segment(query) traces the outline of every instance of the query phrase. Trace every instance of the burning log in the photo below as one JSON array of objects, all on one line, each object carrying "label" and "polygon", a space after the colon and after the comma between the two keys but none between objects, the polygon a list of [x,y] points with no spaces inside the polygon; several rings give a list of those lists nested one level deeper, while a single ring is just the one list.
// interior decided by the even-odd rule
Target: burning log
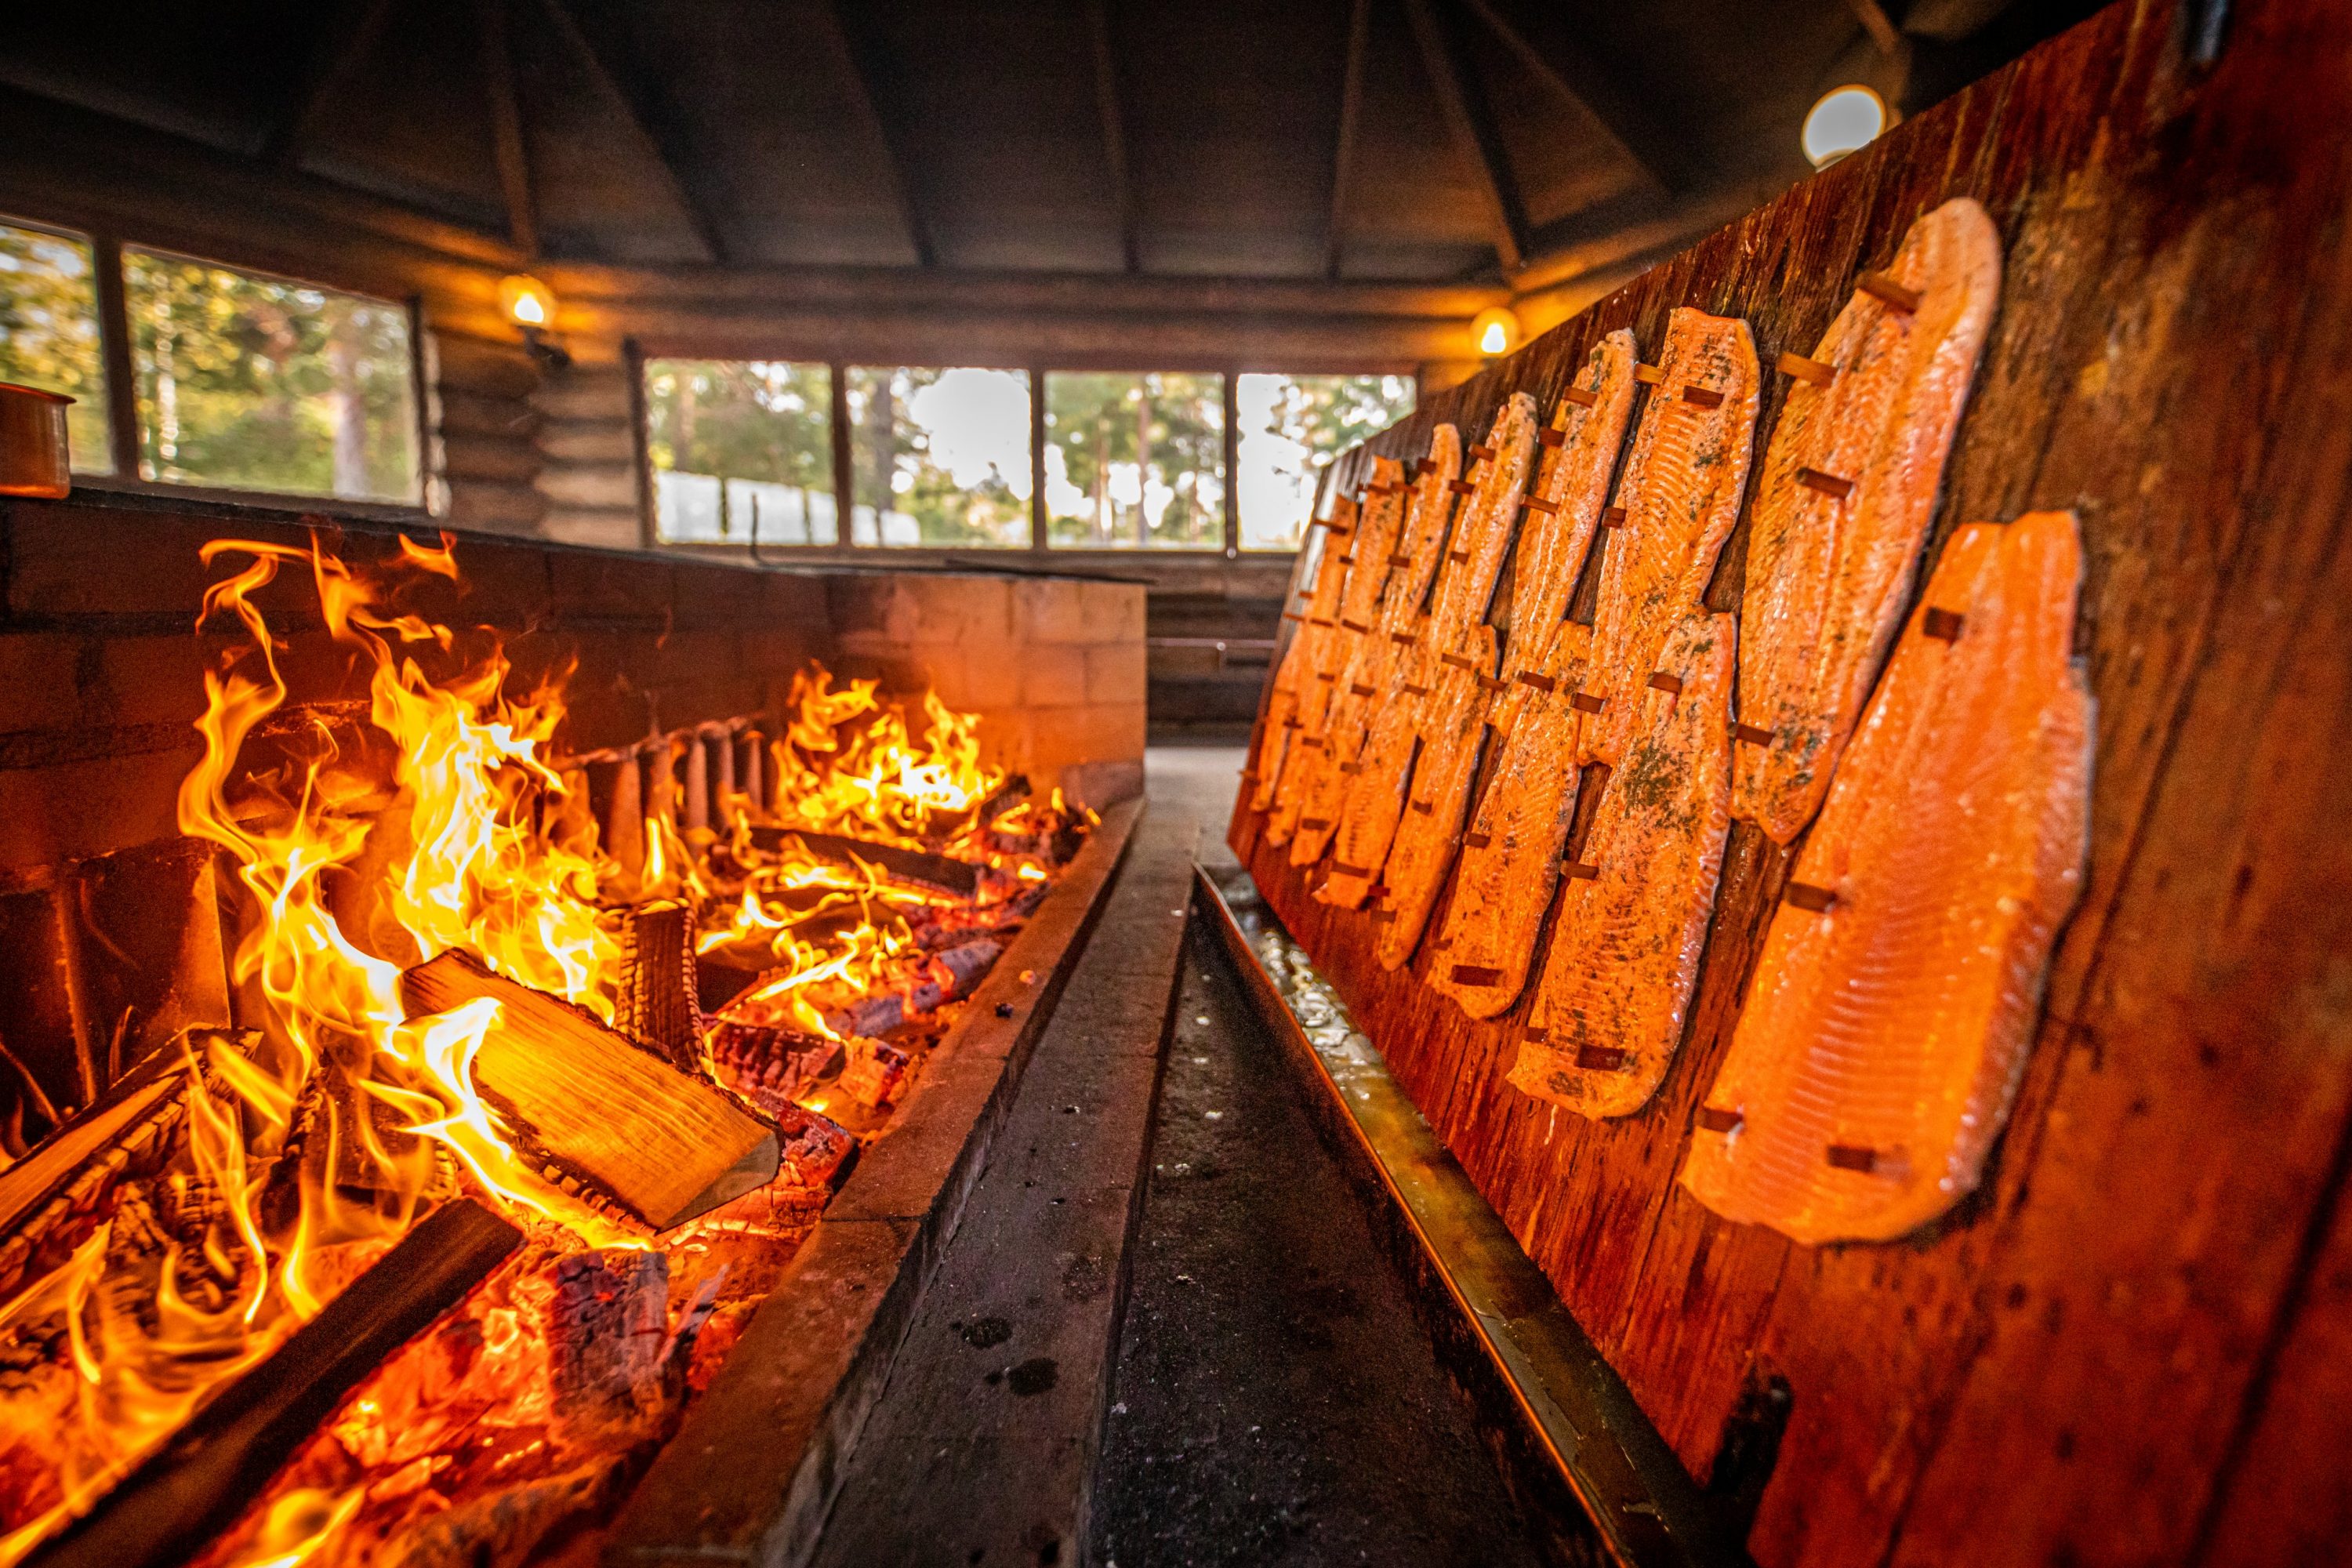
[{"label": "burning log", "polygon": [[177,1563],[233,1518],[348,1392],[388,1354],[432,1321],[509,1254],[522,1238],[514,1226],[471,1201],[460,1200],[439,1208],[281,1346],[213,1399],[172,1440],[138,1467],[97,1507],[30,1559],[36,1568],[137,1568]]},{"label": "burning log", "polygon": [[695,954],[695,924],[691,910],[680,902],[662,901],[631,906],[612,912],[605,920],[619,934],[621,952],[614,1027],[689,1073],[700,1072],[702,1020]]},{"label": "burning log", "polygon": [[750,831],[754,847],[771,852],[781,851],[787,837],[799,840],[812,856],[846,867],[860,861],[878,868],[891,878],[970,900],[977,900],[981,870],[976,865],[939,855],[837,835],[770,826],[753,826]]},{"label": "burning log", "polygon": [[842,1089],[861,1104],[877,1110],[893,1103],[905,1086],[912,1058],[911,1051],[884,1040],[855,1037],[847,1043],[848,1062],[838,1081]]},{"label": "burning log", "polygon": [[714,1025],[708,1037],[711,1059],[722,1080],[764,1111],[775,1113],[791,1105],[795,1096],[835,1064],[841,1049],[839,1041],[783,1026],[723,1018]]},{"label": "burning log", "polygon": [[472,1062],[478,1090],[537,1152],[657,1230],[667,1229],[770,1180],[778,1172],[776,1138],[708,1082],[679,1071],[575,1005],[493,973],[468,954],[454,950],[404,973],[401,990],[410,1017],[441,1014],[484,997],[501,1005]]},{"label": "burning log", "polygon": [[907,1010],[918,1014],[927,1013],[946,1003],[968,995],[991,970],[1003,951],[1001,942],[980,937],[934,953],[908,991]]},{"label": "burning log", "polygon": [[159,1161],[165,1155],[183,1120],[190,1060],[205,1072],[211,1047],[217,1042],[248,1054],[257,1036],[247,1031],[192,1029],[143,1059],[93,1104],[0,1175],[0,1292],[12,1292],[24,1279],[60,1263],[101,1216],[106,1194],[127,1172]]}]

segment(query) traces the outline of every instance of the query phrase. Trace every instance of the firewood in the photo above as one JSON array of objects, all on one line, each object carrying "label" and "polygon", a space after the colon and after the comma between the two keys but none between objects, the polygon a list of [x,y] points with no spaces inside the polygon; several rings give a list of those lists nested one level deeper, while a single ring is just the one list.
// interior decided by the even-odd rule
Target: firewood
[{"label": "firewood", "polygon": [[602,918],[620,937],[621,955],[614,1022],[615,1028],[688,1073],[701,1070],[700,1037],[703,1023],[699,1003],[692,910],[681,902],[663,900],[607,911]]},{"label": "firewood", "polygon": [[891,879],[970,899],[978,897],[979,867],[939,855],[836,835],[771,826],[754,826],[750,831],[754,847],[770,851],[781,850],[788,838],[798,840],[813,857],[847,867],[859,860],[877,868]]},{"label": "firewood", "polygon": [[192,1028],[145,1058],[97,1100],[0,1174],[0,1289],[8,1293],[38,1268],[60,1263],[104,1215],[105,1197],[125,1173],[158,1165],[172,1148],[184,1120],[187,1062],[193,1058],[201,1072],[208,1069],[207,1053],[216,1042],[249,1054],[259,1036],[248,1031]]},{"label": "firewood", "polygon": [[658,1250],[614,1247],[564,1253],[517,1287],[517,1299],[536,1308],[543,1331],[554,1419],[560,1440],[575,1447],[622,1447],[636,1440],[661,1419],[675,1394],[665,1384],[665,1337],[668,1280],[667,1258]]},{"label": "firewood", "polygon": [[436,1210],[315,1318],[213,1398],[170,1441],[142,1462],[91,1510],[29,1560],[40,1568],[145,1568],[180,1562],[247,1505],[300,1442],[382,1359],[433,1321],[509,1255],[522,1238],[515,1227],[480,1205],[462,1199]]},{"label": "firewood", "polygon": [[1003,943],[982,936],[935,952],[907,992],[908,1011],[918,1014],[929,1012],[945,1003],[969,994],[992,969],[1003,952]]},{"label": "firewood", "polygon": [[841,1045],[835,1040],[785,1026],[724,1017],[712,1026],[708,1037],[709,1055],[722,1082],[763,1110],[772,1111],[792,1102],[793,1097],[833,1066],[841,1054]]},{"label": "firewood", "polygon": [[843,1090],[862,1105],[877,1110],[892,1104],[903,1089],[912,1059],[910,1051],[884,1040],[856,1037],[847,1043],[848,1061],[838,1082]]},{"label": "firewood", "polygon": [[454,950],[404,973],[401,993],[410,1018],[445,1012],[478,998],[494,998],[501,1006],[473,1063],[478,1091],[507,1118],[515,1135],[657,1230],[666,1229],[771,1179],[777,1172],[776,1139],[713,1085],[676,1069],[574,1005],[489,972],[472,956]]}]

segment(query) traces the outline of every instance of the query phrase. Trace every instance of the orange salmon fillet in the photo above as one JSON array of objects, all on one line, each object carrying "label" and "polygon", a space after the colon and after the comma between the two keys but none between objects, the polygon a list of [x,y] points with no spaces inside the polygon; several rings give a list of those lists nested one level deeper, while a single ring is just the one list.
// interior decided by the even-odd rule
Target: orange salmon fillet
[{"label": "orange salmon fillet", "polygon": [[1782,845],[1791,842],[1820,808],[1838,761],[1901,621],[1949,453],[2001,287],[2000,237],[1979,204],[1960,197],[1933,210],[1914,223],[1885,274],[1921,296],[1914,311],[1857,289],[1810,356],[1835,373],[1827,385],[1795,378],[1764,458],[1748,541],[1742,613],[1738,719],[1770,739],[1745,738],[1735,754],[1734,810]]},{"label": "orange salmon fillet", "polygon": [[1844,757],[1770,927],[1729,1053],[1706,1100],[1680,1181],[1701,1203],[1729,1220],[1766,1225],[1801,1243],[1895,1238],[1938,1216],[1976,1186],[2025,1068],[2053,944],[2080,895],[2086,857],[2095,711],[2083,669],[2071,658],[2082,552],[2074,514],[2044,511],[2007,525],[1970,524],[1952,536]]},{"label": "orange salmon fillet", "polygon": [[1428,710],[1422,733],[1422,748],[1412,776],[1410,799],[1381,873],[1387,889],[1375,950],[1382,967],[1395,969],[1408,962],[1458,849],[1470,789],[1481,752],[1489,695],[1478,678],[1490,678],[1496,663],[1496,633],[1483,623],[1470,632],[1467,672],[1449,668]]},{"label": "orange salmon fillet", "polygon": [[1509,1008],[1525,984],[1541,925],[1559,883],[1561,856],[1577,808],[1576,737],[1581,715],[1570,702],[1582,682],[1591,645],[1591,627],[1563,619],[1555,623],[1542,657],[1521,672],[1537,675],[1549,689],[1521,685],[1522,705],[1462,849],[1454,896],[1438,942],[1431,983],[1474,1017],[1492,1017]]},{"label": "orange salmon fillet", "polygon": [[1618,494],[1625,521],[1606,538],[1601,572],[1591,672],[1602,710],[1580,730],[1581,758],[1617,763],[1638,725],[1636,697],[1656,668],[1657,650],[1686,613],[1696,611],[1738,512],[1749,463],[1759,399],[1759,374],[1752,342],[1746,322],[1679,307],[1672,311],[1660,363],[1662,378],[1650,395]]},{"label": "orange salmon fillet", "polygon": [[1282,773],[1295,749],[1291,743],[1301,722],[1297,718],[1297,696],[1314,667],[1317,644],[1325,627],[1334,625],[1347,571],[1345,542],[1352,533],[1359,509],[1354,498],[1342,495],[1335,500],[1328,521],[1318,525],[1317,563],[1313,583],[1303,608],[1286,610],[1299,620],[1286,647],[1270,695],[1252,765],[1251,809],[1263,813],[1274,805]]},{"label": "orange salmon fillet", "polygon": [[1679,1047],[1714,907],[1729,823],[1729,701],[1737,658],[1735,617],[1692,611],[1676,623],[1656,656],[1657,673],[1630,700],[1635,724],[1621,762],[1608,779],[1580,861],[1594,874],[1570,878],[1510,1083],[1523,1091],[1593,1118],[1630,1115],[1650,1102]]}]

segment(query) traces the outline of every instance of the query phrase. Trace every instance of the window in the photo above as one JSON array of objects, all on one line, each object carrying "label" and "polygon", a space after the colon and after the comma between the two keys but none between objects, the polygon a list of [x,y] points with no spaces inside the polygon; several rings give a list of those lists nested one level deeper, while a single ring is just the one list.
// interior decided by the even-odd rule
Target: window
[{"label": "window", "polygon": [[760,361],[652,360],[645,367],[646,444],[653,472],[657,537],[667,542],[731,542],[764,544],[834,544],[839,541],[832,469],[832,373],[826,364]]},{"label": "window", "polygon": [[136,386],[139,473],[152,480],[413,504],[421,499],[414,358],[408,310],[395,304],[158,252],[125,247],[123,274]]},{"label": "window", "polygon": [[1031,542],[1030,394],[1026,373],[977,368],[852,367],[847,373],[847,405],[852,426],[853,543],[963,547],[1027,547]]},{"label": "window", "polygon": [[1235,404],[1240,434],[1237,453],[1240,547],[1244,550],[1296,550],[1300,542],[1322,470],[1337,455],[1411,414],[1417,399],[1413,377],[1394,375],[1290,375],[1248,372],[1236,377]]},{"label": "window", "polygon": [[1049,542],[1072,547],[1223,549],[1224,534],[1223,376],[1217,374],[1153,373],[1122,374],[1054,372],[1045,375],[1045,492]]},{"label": "window", "polygon": [[0,225],[0,380],[67,395],[77,400],[68,412],[71,468],[79,473],[110,473],[113,468],[97,289],[90,243],[81,237],[16,225]]}]

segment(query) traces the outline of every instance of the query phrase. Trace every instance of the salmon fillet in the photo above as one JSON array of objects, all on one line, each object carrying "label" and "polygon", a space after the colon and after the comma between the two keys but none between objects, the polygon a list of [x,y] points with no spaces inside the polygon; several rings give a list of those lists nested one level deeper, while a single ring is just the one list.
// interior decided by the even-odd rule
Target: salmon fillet
[{"label": "salmon fillet", "polygon": [[1402,513],[1404,490],[1401,466],[1394,458],[1375,458],[1373,479],[1365,486],[1357,521],[1341,558],[1346,570],[1339,606],[1331,625],[1322,628],[1307,679],[1296,695],[1298,726],[1277,793],[1267,840],[1278,846],[1289,837],[1302,816],[1311,780],[1322,770],[1328,754],[1327,729],[1333,697],[1354,647],[1370,632],[1370,618],[1390,570],[1389,561]]},{"label": "salmon fillet", "polygon": [[2000,235],[1977,202],[1960,197],[1918,218],[1884,274],[1919,296],[1916,310],[1857,289],[1811,355],[1834,375],[1826,385],[1798,376],[1767,449],[1752,513],[1742,609],[1738,717],[1748,729],[1735,755],[1734,811],[1781,844],[1791,842],[1819,809],[1840,756],[1901,621],[1944,471],[2000,289]]},{"label": "salmon fillet", "polygon": [[1650,1102],[1679,1047],[1712,914],[1729,824],[1729,704],[1736,661],[1735,617],[1693,611],[1677,622],[1656,656],[1656,671],[1631,700],[1633,737],[1606,784],[1580,860],[1591,873],[1571,876],[1510,1083],[1591,1118],[1627,1116]]},{"label": "salmon fillet", "polygon": [[1394,970],[1408,962],[1457,851],[1472,784],[1480,757],[1497,648],[1496,629],[1481,623],[1465,639],[1470,650],[1458,668],[1448,667],[1423,728],[1421,751],[1412,776],[1411,795],[1381,874],[1389,892],[1380,910],[1376,955],[1382,967]]},{"label": "salmon fillet", "polygon": [[1318,552],[1312,584],[1301,606],[1285,609],[1285,618],[1297,622],[1295,632],[1286,647],[1269,697],[1250,771],[1251,808],[1262,813],[1273,807],[1283,769],[1292,752],[1291,742],[1298,728],[1297,696],[1315,663],[1315,646],[1323,628],[1334,624],[1347,570],[1345,542],[1352,533],[1359,508],[1354,498],[1343,495],[1336,499],[1328,522],[1318,524],[1315,543]]},{"label": "salmon fillet", "polygon": [[1437,583],[1431,614],[1432,630],[1439,652],[1464,651],[1473,628],[1486,618],[1501,569],[1514,544],[1525,487],[1530,475],[1539,424],[1532,397],[1515,393],[1498,412],[1483,450],[1493,455],[1480,458],[1477,448],[1469,449],[1465,471],[1474,476],[1470,493],[1465,497]]},{"label": "salmon fillet", "polygon": [[1801,1243],[1893,1239],[1937,1217],[1976,1186],[2024,1070],[2051,950],[2081,890],[2086,858],[2094,710],[2083,669],[2071,658],[2082,553],[2073,514],[2045,511],[2007,525],[1970,524],[1952,536],[1843,761],[1769,930],[1730,1050],[1706,1100],[1680,1181],[1701,1203],[1729,1220],[1766,1225]]},{"label": "salmon fillet", "polygon": [[1758,406],[1759,376],[1752,342],[1746,322],[1678,307],[1671,314],[1660,363],[1662,377],[1649,398],[1618,494],[1625,519],[1607,536],[1601,570],[1591,672],[1601,710],[1579,731],[1581,757],[1617,764],[1638,723],[1636,697],[1656,667],[1657,649],[1686,613],[1696,611],[1738,514],[1747,477]]},{"label": "salmon fillet", "polygon": [[1437,944],[1432,984],[1475,1018],[1493,1017],[1511,1006],[1524,986],[1543,921],[1558,886],[1562,855],[1577,807],[1579,770],[1575,762],[1577,731],[1582,716],[1570,700],[1581,687],[1591,640],[1591,627],[1562,619],[1555,623],[1541,656],[1514,678],[1522,704],[1469,832],[1464,838],[1454,896]]},{"label": "salmon fillet", "polygon": [[1431,455],[1414,467],[1402,527],[1389,557],[1391,568],[1371,636],[1357,638],[1349,662],[1334,689],[1318,765],[1312,773],[1290,849],[1290,864],[1305,867],[1320,859],[1343,814],[1347,792],[1362,765],[1362,754],[1374,713],[1381,703],[1391,700],[1398,662],[1424,618],[1423,604],[1443,556],[1454,496],[1450,487],[1460,472],[1461,443],[1455,428],[1448,425],[1437,432]]}]

